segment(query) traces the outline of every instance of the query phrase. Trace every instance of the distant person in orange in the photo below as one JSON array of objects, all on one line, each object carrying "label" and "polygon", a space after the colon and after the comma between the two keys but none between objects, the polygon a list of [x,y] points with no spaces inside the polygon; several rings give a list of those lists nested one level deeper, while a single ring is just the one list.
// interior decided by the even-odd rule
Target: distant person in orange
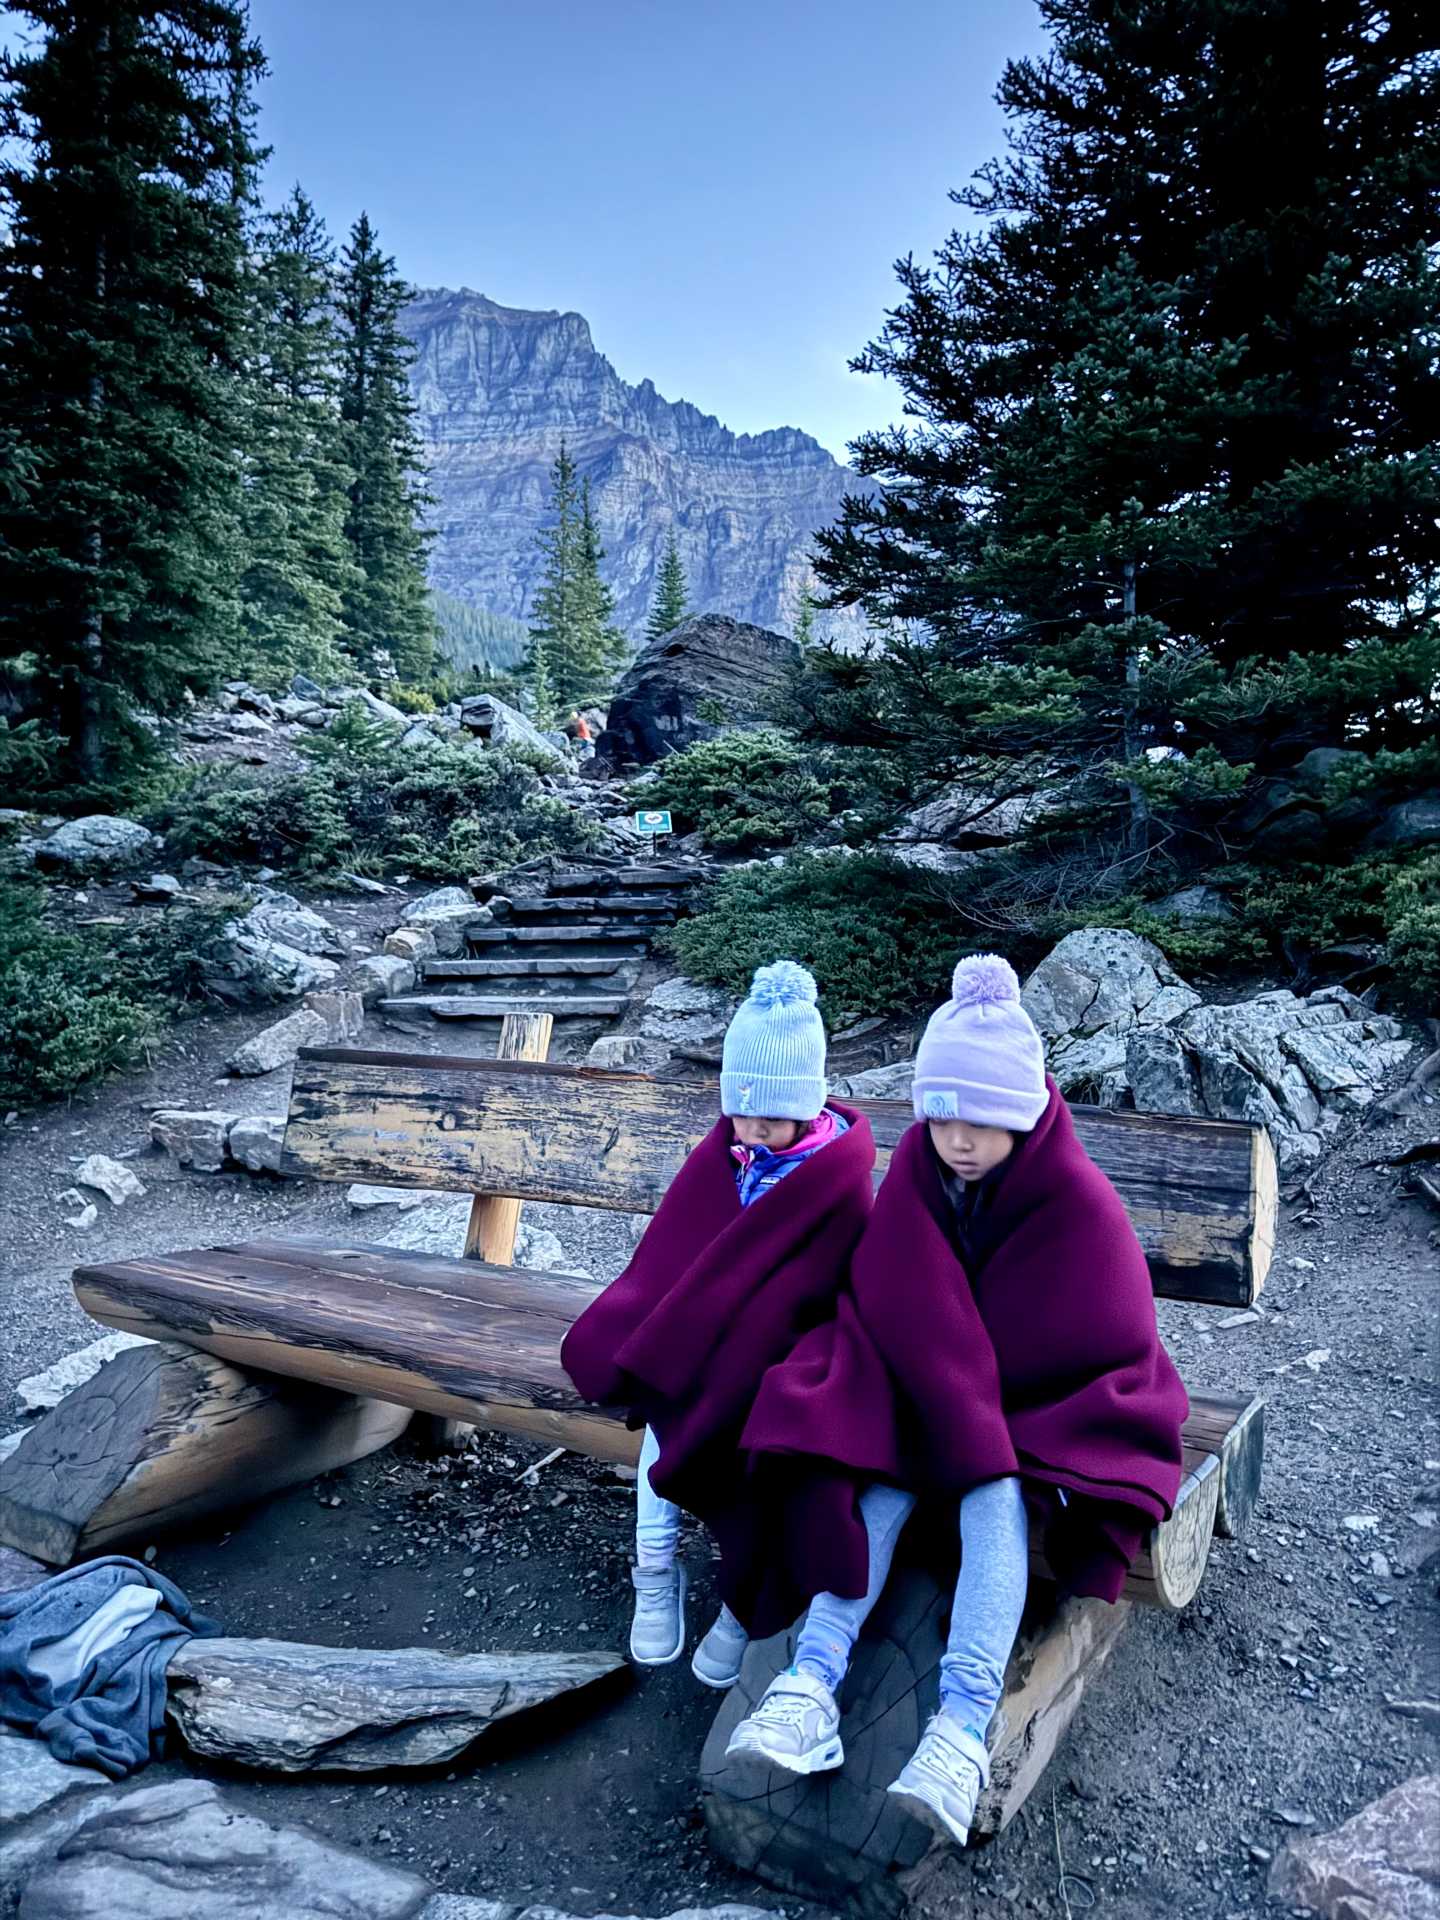
[{"label": "distant person in orange", "polygon": [[593,741],[593,734],[583,714],[576,711],[571,716],[565,727],[566,734],[571,739],[587,743]]}]

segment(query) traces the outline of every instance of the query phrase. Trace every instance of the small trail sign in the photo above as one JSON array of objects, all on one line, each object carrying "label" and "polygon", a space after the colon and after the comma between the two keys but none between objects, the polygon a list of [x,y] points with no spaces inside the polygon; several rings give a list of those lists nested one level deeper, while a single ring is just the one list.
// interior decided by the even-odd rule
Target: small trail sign
[{"label": "small trail sign", "polygon": [[635,829],[643,835],[656,836],[667,835],[673,832],[671,812],[667,810],[639,810],[633,816]]}]

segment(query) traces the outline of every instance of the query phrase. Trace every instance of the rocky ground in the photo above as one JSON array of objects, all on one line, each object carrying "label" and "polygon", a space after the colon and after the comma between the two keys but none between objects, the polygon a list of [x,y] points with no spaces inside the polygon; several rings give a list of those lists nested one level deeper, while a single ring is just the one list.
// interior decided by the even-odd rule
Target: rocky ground
[{"label": "rocky ground", "polygon": [[[1269,1858],[1291,1834],[1333,1826],[1397,1782],[1437,1764],[1436,1730],[1391,1705],[1440,1695],[1435,1582],[1440,1563],[1440,1419],[1435,1398],[1435,1215],[1404,1190],[1402,1173],[1367,1163],[1435,1130],[1440,1104],[1413,1123],[1362,1130],[1354,1123],[1287,1215],[1260,1317],[1231,1326],[1223,1311],[1163,1304],[1164,1333],[1188,1381],[1201,1389],[1262,1391],[1269,1397],[1266,1490],[1250,1539],[1218,1544],[1199,1603],[1180,1618],[1143,1614],[1126,1637],[1042,1788],[1010,1832],[982,1854],[935,1853],[916,1875],[915,1911],[947,1920],[1006,1906],[1060,1916],[1059,1860],[1072,1913],[1092,1904],[1117,1917],[1245,1915],[1263,1909]],[[379,1647],[428,1644],[455,1650],[624,1646],[632,1488],[612,1469],[567,1455],[528,1484],[522,1473],[541,1450],[487,1435],[469,1455],[433,1461],[408,1444],[227,1520],[157,1544],[158,1564],[231,1632]],[[563,1703],[497,1735],[471,1762],[427,1777],[229,1782],[240,1804],[414,1869],[445,1889],[590,1911],[656,1912],[726,1899],[786,1905],[720,1863],[707,1846],[695,1785],[697,1756],[716,1703],[681,1666],[627,1680],[578,1712]],[[350,1221],[342,1189],[238,1174],[184,1174],[147,1145],[149,1109],[160,1104],[282,1109],[286,1073],[218,1085],[227,1056],[274,1013],[197,1020],[176,1030],[148,1070],[9,1126],[0,1135],[0,1220],[5,1246],[0,1418],[13,1411],[15,1382],[96,1335],[69,1295],[73,1263]],[[57,1197],[95,1150],[126,1160],[148,1191],[83,1232],[65,1225]],[[533,1208],[526,1221],[557,1231],[569,1260],[605,1278],[619,1268],[629,1241],[615,1219]],[[394,902],[330,900],[323,910],[362,947],[397,916]],[[714,1602],[706,1542],[690,1536],[694,1625]],[[389,1033],[371,1018],[366,1044],[456,1048],[460,1033]],[[349,1224],[359,1238],[379,1231],[369,1218]]]}]

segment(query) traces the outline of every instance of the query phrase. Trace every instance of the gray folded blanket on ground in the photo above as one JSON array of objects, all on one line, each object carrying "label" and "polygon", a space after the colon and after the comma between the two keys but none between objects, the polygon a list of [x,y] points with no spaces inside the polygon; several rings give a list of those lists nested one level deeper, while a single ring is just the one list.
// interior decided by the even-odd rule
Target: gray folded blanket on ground
[{"label": "gray folded blanket on ground", "polygon": [[219,1624],[195,1612],[180,1588],[142,1563],[122,1556],[108,1556],[70,1568],[24,1591],[0,1592],[0,1724],[43,1739],[58,1760],[93,1767],[116,1779],[145,1764],[157,1750],[165,1716],[167,1667],[174,1654],[192,1637],[219,1635]]}]

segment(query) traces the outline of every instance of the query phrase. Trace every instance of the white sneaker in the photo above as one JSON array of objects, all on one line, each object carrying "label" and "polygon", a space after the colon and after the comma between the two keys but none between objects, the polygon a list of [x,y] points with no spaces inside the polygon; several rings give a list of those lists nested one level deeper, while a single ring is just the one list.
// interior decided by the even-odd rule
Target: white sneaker
[{"label": "white sneaker", "polygon": [[964,1847],[979,1796],[990,1777],[989,1755],[983,1742],[950,1712],[943,1710],[932,1718],[915,1753],[887,1792],[897,1798],[912,1815],[934,1831]]},{"label": "white sneaker", "polygon": [[773,1680],[752,1714],[736,1727],[727,1746],[726,1757],[759,1759],[802,1776],[841,1767],[845,1755],[839,1733],[839,1709],[829,1687],[808,1672],[793,1669],[784,1671]]},{"label": "white sneaker", "polygon": [[672,1663],[680,1657],[685,1643],[685,1605],[687,1581],[683,1566],[673,1565],[667,1568],[632,1567],[632,1581],[636,1590],[635,1610],[630,1635],[631,1658],[641,1666],[659,1666]]},{"label": "white sneaker", "polygon": [[748,1634],[723,1612],[716,1620],[697,1648],[692,1660],[692,1672],[703,1685],[719,1690],[729,1689],[738,1679],[743,1658],[748,1644]]}]

